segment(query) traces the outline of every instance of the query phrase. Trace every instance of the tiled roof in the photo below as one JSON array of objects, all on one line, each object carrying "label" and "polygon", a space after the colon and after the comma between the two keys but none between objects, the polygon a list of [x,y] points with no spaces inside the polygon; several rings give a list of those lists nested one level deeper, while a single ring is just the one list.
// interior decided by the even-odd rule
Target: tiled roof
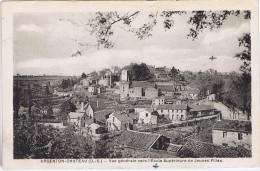
[{"label": "tiled roof", "polygon": [[137,101],[137,105],[146,105],[144,104],[151,105],[152,104],[152,100],[146,100],[148,99],[144,100],[138,99]]},{"label": "tiled roof", "polygon": [[151,113],[152,111],[153,113],[153,109],[151,108],[145,108],[141,111],[139,112],[147,111]]},{"label": "tiled roof", "polygon": [[160,91],[169,91],[173,92],[174,90],[174,89],[173,85],[157,85],[157,89]]},{"label": "tiled roof", "polygon": [[[93,100],[89,102],[91,103],[90,104],[94,112],[106,109],[107,107],[107,106],[104,102],[103,100]],[[97,105],[98,102],[98,107]]]},{"label": "tiled roof", "polygon": [[147,91],[159,91],[155,88],[150,87],[148,88],[144,89]]},{"label": "tiled roof", "polygon": [[95,123],[93,123],[88,126],[92,129],[96,129],[100,127],[101,126]]},{"label": "tiled roof", "polygon": [[155,134],[140,132],[133,131],[128,130],[124,132],[123,132],[119,138],[117,139],[118,143],[123,144],[128,147],[132,148],[141,149],[149,149],[157,140],[160,136],[159,134]]},{"label": "tiled roof", "polygon": [[125,106],[112,106],[112,108],[116,111],[123,111],[127,110],[127,107]]},{"label": "tiled roof", "polygon": [[251,121],[232,120],[223,120],[216,122],[216,123],[213,127],[214,130],[224,130],[228,131],[241,132],[250,133],[252,132]]},{"label": "tiled roof", "polygon": [[182,157],[193,157],[198,158],[217,157],[228,158],[247,157],[251,157],[251,152],[245,149],[237,149],[239,148],[220,146],[208,143],[197,141],[190,139],[192,140],[187,141],[185,145],[178,151],[178,155]]},{"label": "tiled roof", "polygon": [[118,120],[122,122],[127,121],[129,121],[133,119],[126,114],[120,114],[117,112],[115,113],[114,114],[114,115]]},{"label": "tiled roof", "polygon": [[130,87],[155,87],[155,83],[153,83],[145,81],[132,81]]},{"label": "tiled roof", "polygon": [[192,109],[190,109],[191,113],[193,111],[198,111],[213,110],[214,108],[214,107],[210,105],[190,105],[188,106]]},{"label": "tiled roof", "polygon": [[70,112],[69,115],[70,118],[83,118],[81,117],[85,114],[84,113]]},{"label": "tiled roof", "polygon": [[163,105],[159,105],[157,108],[157,110],[169,110],[167,109],[172,110],[187,110],[188,108],[188,106],[186,105],[180,104],[182,105],[169,104],[165,104]]},{"label": "tiled roof", "polygon": [[105,123],[107,118],[109,117],[107,116],[115,111],[112,109],[104,109],[106,110],[98,111],[96,112],[94,116],[94,118],[98,121]]},{"label": "tiled roof", "polygon": [[91,125],[90,124],[94,123],[94,119],[92,118],[85,121],[86,126],[87,125]]}]

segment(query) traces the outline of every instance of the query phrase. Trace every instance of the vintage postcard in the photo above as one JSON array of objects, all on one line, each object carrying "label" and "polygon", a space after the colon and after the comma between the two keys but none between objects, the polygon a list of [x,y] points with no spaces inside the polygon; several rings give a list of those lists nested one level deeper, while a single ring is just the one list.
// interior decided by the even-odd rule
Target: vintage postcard
[{"label": "vintage postcard", "polygon": [[94,168],[98,169],[127,168],[137,169],[146,168],[234,168],[238,167],[251,168],[260,166],[259,130],[260,126],[259,95],[259,52],[258,29],[258,2],[254,0],[225,0],[221,1],[75,1],[2,2],[2,27],[3,139],[3,168],[8,169],[85,169]]}]

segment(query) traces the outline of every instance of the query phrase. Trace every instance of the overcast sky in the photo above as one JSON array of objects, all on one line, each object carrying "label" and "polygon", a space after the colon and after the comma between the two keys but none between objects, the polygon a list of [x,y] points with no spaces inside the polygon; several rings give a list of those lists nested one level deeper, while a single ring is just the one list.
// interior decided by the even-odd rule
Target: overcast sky
[{"label": "overcast sky", "polygon": [[[187,39],[190,27],[187,23],[190,13],[175,17],[175,24],[172,30],[165,31],[160,20],[152,32],[153,36],[145,40],[140,40],[131,33],[127,32],[120,28],[120,24],[114,27],[114,34],[111,40],[114,42],[114,48],[110,49],[97,49],[97,47],[90,47],[81,54],[83,55],[76,57],[70,57],[75,51],[84,49],[77,43],[96,44],[96,39],[90,35],[86,27],[77,25],[85,24],[87,20],[91,17],[91,13],[46,13],[42,14],[28,13],[19,13],[14,16],[14,74],[40,75],[45,73],[52,75],[56,74],[71,75],[81,75],[82,72],[88,73],[94,70],[98,70],[115,66],[123,66],[132,63],[139,63],[143,62],[150,65],[171,67],[173,66],[181,70],[199,71],[200,70],[204,71],[210,68],[215,69],[220,72],[239,71],[239,66],[243,63],[233,56],[242,50],[238,45],[238,38],[244,33],[250,31],[249,20],[244,20],[243,17],[231,17],[225,21],[222,27],[213,31],[205,30],[200,34],[198,40]],[[143,23],[147,20],[146,13],[142,12],[135,20],[136,23]],[[213,61],[209,60],[212,55],[218,59]]]}]

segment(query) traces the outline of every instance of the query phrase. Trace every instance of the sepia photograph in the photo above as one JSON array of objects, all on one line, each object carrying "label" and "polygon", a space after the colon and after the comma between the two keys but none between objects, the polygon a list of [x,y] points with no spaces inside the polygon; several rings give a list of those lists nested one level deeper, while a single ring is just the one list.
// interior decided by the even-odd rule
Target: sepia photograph
[{"label": "sepia photograph", "polygon": [[40,163],[58,162],[67,163],[72,159],[94,159],[97,163],[104,163],[103,159],[118,159],[128,160],[145,159],[153,161],[151,167],[158,168],[161,158],[165,162],[184,159],[200,162],[221,162],[225,159],[251,159],[253,151],[253,135],[252,118],[260,113],[254,113],[252,109],[252,74],[259,71],[259,67],[251,69],[251,51],[252,11],[248,9],[227,9],[181,10],[157,8],[147,10],[140,8],[102,10],[96,9],[88,11],[77,11],[47,12],[39,11],[27,12],[23,11],[13,12],[12,19],[12,59],[13,67],[8,69],[12,76],[12,103],[13,113],[5,114],[11,117],[11,133],[12,159],[17,160],[24,159],[28,160],[39,159]]}]

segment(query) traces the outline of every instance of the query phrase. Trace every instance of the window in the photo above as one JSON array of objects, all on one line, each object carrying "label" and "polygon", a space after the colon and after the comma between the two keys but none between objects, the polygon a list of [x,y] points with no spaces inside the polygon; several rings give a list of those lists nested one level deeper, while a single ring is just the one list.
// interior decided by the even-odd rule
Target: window
[{"label": "window", "polygon": [[113,123],[114,121],[114,116],[113,118]]},{"label": "window", "polygon": [[243,138],[243,134],[242,133],[238,133],[238,140],[242,140]]},{"label": "window", "polygon": [[161,110],[161,113],[163,113],[163,110]]},{"label": "window", "polygon": [[146,113],[146,117],[148,117],[148,113]]},{"label": "window", "polygon": [[227,147],[229,145],[226,143],[222,143],[222,145]]},{"label": "window", "polygon": [[227,132],[223,132],[223,138],[226,138],[227,136]]}]

